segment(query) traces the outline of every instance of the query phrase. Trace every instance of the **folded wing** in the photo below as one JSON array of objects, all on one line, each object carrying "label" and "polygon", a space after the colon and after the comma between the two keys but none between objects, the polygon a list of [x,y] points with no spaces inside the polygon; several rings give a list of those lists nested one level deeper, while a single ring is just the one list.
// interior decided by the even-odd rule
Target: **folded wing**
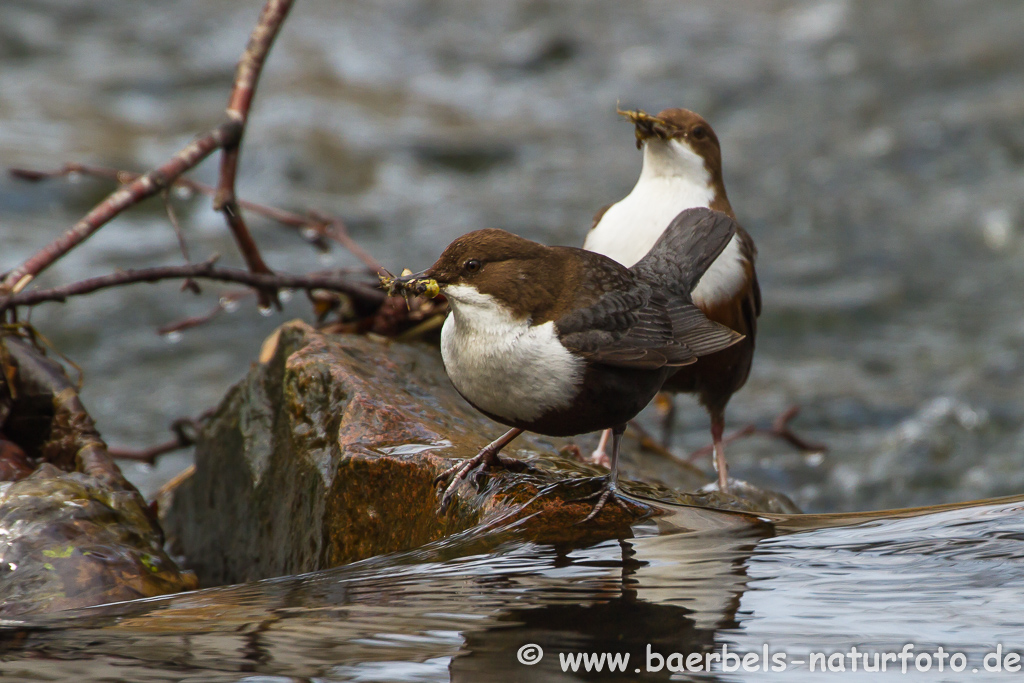
[{"label": "folded wing", "polygon": [[594,265],[603,265],[604,277],[619,281],[589,306],[574,309],[555,323],[560,339],[566,347],[593,362],[622,367],[655,369],[667,366],[678,367],[695,362],[697,358],[726,348],[743,338],[741,334],[710,320],[691,302],[690,291],[735,233],[737,224],[724,214],[706,209],[690,209],[677,216],[649,254],[628,271],[605,257],[593,253]]}]

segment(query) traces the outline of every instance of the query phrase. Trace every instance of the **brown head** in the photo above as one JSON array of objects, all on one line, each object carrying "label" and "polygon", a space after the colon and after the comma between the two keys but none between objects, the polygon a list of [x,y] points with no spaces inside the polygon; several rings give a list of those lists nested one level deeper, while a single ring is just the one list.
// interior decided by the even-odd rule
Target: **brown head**
[{"label": "brown head", "polygon": [[[564,249],[548,247],[499,229],[483,229],[466,234],[453,241],[430,268],[422,273],[399,278],[398,281],[412,284],[433,281],[441,292],[457,307],[462,304],[472,305],[477,299],[488,297],[499,301],[519,318],[542,318],[558,299],[568,272],[574,269],[566,268]],[[418,292],[428,291],[426,287],[420,283]]]},{"label": "brown head", "polygon": [[650,152],[668,152],[674,144],[688,150],[701,159],[709,181],[715,187],[719,200],[710,207],[724,212],[732,216],[732,211],[726,196],[722,171],[722,159],[719,139],[710,124],[699,114],[683,108],[667,108],[653,116],[641,111],[618,111],[634,124],[637,148],[641,150],[646,144]]}]

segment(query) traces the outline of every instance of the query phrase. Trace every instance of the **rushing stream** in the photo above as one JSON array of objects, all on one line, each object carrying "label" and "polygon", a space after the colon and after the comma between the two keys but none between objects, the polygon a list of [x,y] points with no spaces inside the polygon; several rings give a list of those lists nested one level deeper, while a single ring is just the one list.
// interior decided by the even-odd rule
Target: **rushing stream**
[{"label": "rushing stream", "polygon": [[[1024,492],[1024,10],[1017,0],[941,2],[587,0],[299,0],[270,58],[245,139],[239,183],[240,196],[296,210],[324,209],[344,218],[356,240],[390,268],[423,267],[453,238],[476,227],[502,227],[548,243],[580,244],[596,209],[628,193],[640,166],[631,131],[614,108],[684,106],[705,114],[722,140],[726,185],[739,219],[758,243],[764,306],[752,378],[730,404],[729,425],[767,424],[791,402],[804,407],[793,427],[831,450],[809,456],[759,436],[729,447],[734,475],[787,493],[808,512],[849,512],[963,501]],[[963,652],[968,673],[920,673],[920,680],[984,680],[983,657],[997,646],[1024,653],[1024,532],[1017,503],[1004,502],[913,516],[775,525],[740,516],[682,511],[625,539],[583,548],[549,548],[482,531],[404,555],[376,558],[337,570],[9,624],[0,635],[2,680],[407,681],[562,680],[557,652],[629,652],[629,673],[578,676],[633,681],[650,645],[661,654],[722,650],[786,652],[791,660],[850,649]],[[4,0],[0,5],[0,165],[49,169],[73,160],[137,170],[152,167],[220,119],[237,59],[262,3],[201,0]],[[283,320],[312,317],[303,296],[267,318],[248,300],[204,326],[170,338],[155,333],[164,324],[211,309],[223,287],[209,286],[200,298],[166,284],[121,289],[35,310],[31,322],[85,371],[83,399],[113,446],[143,447],[166,440],[171,420],[212,407],[255,357],[262,339]],[[110,190],[109,183],[88,179],[27,184],[0,175],[0,272],[13,266],[60,233]],[[119,218],[47,273],[40,285],[64,283],[124,267],[182,262],[163,208],[153,201]],[[297,271],[359,265],[347,252],[318,255],[290,231],[253,217],[252,226],[272,268]],[[219,251],[228,265],[239,262],[221,218],[201,198],[175,198],[195,260]],[[126,473],[149,494],[190,462],[181,452],[153,466],[125,465]],[[679,398],[683,449],[707,443],[706,417],[691,399]],[[535,667],[516,663],[517,648],[531,642],[548,653]],[[755,680],[771,673],[740,671],[699,680]],[[795,664],[785,680],[822,680]],[[845,672],[842,680],[876,680],[880,674]],[[209,163],[195,177],[213,179]]]}]

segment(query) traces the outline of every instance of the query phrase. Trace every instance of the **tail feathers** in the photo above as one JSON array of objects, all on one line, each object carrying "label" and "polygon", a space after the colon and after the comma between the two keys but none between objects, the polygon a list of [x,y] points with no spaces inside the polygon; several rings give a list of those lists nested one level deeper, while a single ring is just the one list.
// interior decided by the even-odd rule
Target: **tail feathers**
[{"label": "tail feathers", "polygon": [[677,299],[666,308],[671,321],[675,340],[689,348],[697,358],[717,352],[729,347],[743,339],[744,335],[708,319],[695,305]]},{"label": "tail feathers", "polygon": [[686,209],[676,216],[648,254],[631,268],[635,275],[654,285],[666,287],[675,292],[684,292],[688,295],[704,273],[721,253],[735,234],[738,226],[732,218],[721,212],[702,207]]}]

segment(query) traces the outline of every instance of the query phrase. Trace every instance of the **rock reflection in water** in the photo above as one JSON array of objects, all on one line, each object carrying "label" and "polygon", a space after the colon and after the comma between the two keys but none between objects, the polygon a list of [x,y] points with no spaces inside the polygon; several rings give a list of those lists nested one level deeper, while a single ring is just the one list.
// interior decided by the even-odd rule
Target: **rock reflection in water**
[{"label": "rock reflection in water", "polygon": [[[735,652],[760,652],[764,642],[796,659],[810,651],[897,650],[910,641],[922,651],[933,643],[964,653],[976,665],[997,642],[1012,651],[1021,625],[1019,597],[1024,581],[1020,499],[916,513],[900,518],[777,516],[772,519],[676,507],[668,517],[634,528],[635,536],[582,547],[554,547],[507,539],[507,534],[475,530],[409,553],[375,558],[336,570],[105,607],[5,625],[0,671],[6,679],[47,680],[74,675],[77,681],[140,680],[253,681],[276,675],[284,680],[351,681],[537,681],[593,678],[596,674],[563,674],[558,652],[630,653],[628,673],[599,676],[604,680],[634,680],[636,664],[644,669],[647,644],[662,654],[702,652],[727,644]],[[530,668],[517,662],[518,647],[530,642],[541,646],[547,655]],[[786,680],[817,676],[794,664]],[[730,674],[730,680],[756,678],[764,673]],[[643,675],[665,681],[670,671]]]}]

